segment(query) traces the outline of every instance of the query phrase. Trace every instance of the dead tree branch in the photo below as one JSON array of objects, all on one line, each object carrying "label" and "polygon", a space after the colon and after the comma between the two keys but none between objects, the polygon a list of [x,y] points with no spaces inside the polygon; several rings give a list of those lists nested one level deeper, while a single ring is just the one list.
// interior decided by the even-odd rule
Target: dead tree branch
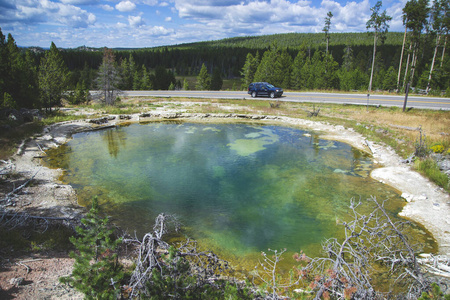
[{"label": "dead tree branch", "polygon": [[14,190],[10,192],[3,198],[5,199],[0,200],[0,208],[8,206],[13,205],[13,203],[12,201],[17,197],[17,193],[19,192],[29,184],[35,177],[39,172],[41,169],[40,167],[33,176],[18,187],[13,189]]},{"label": "dead tree branch", "polygon": [[0,159],[0,163],[3,165],[0,168],[0,176],[7,176],[11,174],[14,168],[14,164],[9,161],[1,160]]},{"label": "dead tree branch", "polygon": [[262,251],[263,260],[259,262],[259,266],[260,270],[256,274],[259,279],[267,286],[268,290],[265,299],[270,299],[272,300],[279,299],[283,291],[296,285],[300,282],[300,278],[294,279],[292,276],[287,280],[279,275],[277,268],[278,264],[282,259],[282,255],[286,252],[286,249],[280,250],[282,251],[267,249],[274,254],[273,255],[269,255]]},{"label": "dead tree branch", "polygon": [[[382,295],[373,288],[371,277],[374,271],[373,266],[380,264],[385,267],[390,274],[396,281],[396,287],[403,287],[405,295],[408,299],[414,299],[430,289],[431,280],[426,276],[421,265],[427,262],[416,259],[416,253],[404,232],[406,221],[393,221],[386,211],[383,204],[378,202],[374,196],[367,200],[375,205],[371,213],[367,216],[359,213],[356,208],[362,203],[351,202],[350,208],[353,216],[351,222],[343,223],[345,231],[345,239],[341,242],[331,238],[323,243],[323,249],[328,257],[308,258],[304,255],[295,257],[299,262],[309,260],[306,266],[298,270],[303,278],[312,281],[310,287],[315,293],[315,299],[332,296],[338,298],[375,299]],[[441,271],[446,269],[447,261],[439,265],[444,267]],[[428,264],[431,271],[435,267]]]},{"label": "dead tree branch", "polygon": [[178,282],[177,279],[189,277],[191,279],[186,281],[190,284],[186,287],[175,287],[183,290],[206,285],[218,288],[220,287],[215,282],[220,279],[220,274],[228,268],[228,263],[220,259],[212,251],[200,251],[197,246],[197,242],[189,239],[183,242],[176,248],[170,245],[163,240],[164,235],[170,232],[171,227],[178,231],[179,225],[178,221],[173,216],[161,214],[156,218],[155,226],[152,233],[145,234],[141,241],[135,237],[132,239],[124,239],[124,242],[138,244],[138,250],[136,263],[136,267],[131,276],[129,287],[131,298],[141,296],[150,297],[148,287],[155,283],[155,281],[169,279],[170,282]]}]

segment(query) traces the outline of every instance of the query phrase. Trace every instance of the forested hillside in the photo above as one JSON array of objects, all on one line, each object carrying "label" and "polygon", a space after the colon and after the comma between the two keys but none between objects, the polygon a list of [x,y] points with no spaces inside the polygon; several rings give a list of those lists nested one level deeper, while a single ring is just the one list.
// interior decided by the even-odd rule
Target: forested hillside
[{"label": "forested hillside", "polygon": [[[361,90],[367,89],[371,67],[373,48],[373,34],[365,33],[331,33],[329,40],[329,54],[325,53],[325,35],[321,33],[290,33],[251,37],[238,37],[214,41],[194,43],[163,47],[136,49],[115,49],[116,61],[122,69],[124,78],[143,78],[147,76],[145,72],[152,73],[158,67],[163,67],[178,77],[197,76],[204,63],[211,75],[215,68],[219,69],[222,77],[227,79],[246,76],[244,68],[249,54],[261,60],[266,52],[275,51],[268,59],[272,59],[273,69],[264,71],[280,73],[247,78],[243,78],[243,88],[252,80],[270,81],[284,88],[299,89],[316,89]],[[399,63],[402,50],[403,33],[388,31],[383,42],[377,46],[376,59],[374,70],[373,89],[392,90],[397,89]],[[61,53],[68,67],[72,72],[72,87],[81,80],[88,88],[94,88],[93,83],[95,72],[102,60],[102,49],[92,49],[83,47],[78,49],[67,49]],[[426,89],[430,61],[433,56],[435,34],[423,35],[420,49],[420,57],[415,68],[415,74],[411,83],[419,88]],[[436,90],[445,90],[448,86],[447,64],[443,64],[433,82]],[[140,84],[128,79],[128,83],[121,84],[121,89],[154,88],[150,82]],[[404,70],[401,71],[399,85],[400,89],[406,79]],[[405,51],[403,61],[409,58],[412,52]],[[284,75],[285,79],[275,79]],[[182,86],[178,81],[177,88]]]},{"label": "forested hillside", "polygon": [[[145,65],[147,69],[153,69],[158,66],[162,66],[173,71],[177,76],[197,75],[204,62],[210,72],[216,67],[220,68],[225,78],[240,77],[248,52],[255,56],[258,51],[261,55],[272,46],[276,45],[280,50],[285,49],[294,59],[300,49],[308,52],[308,56],[313,56],[316,51],[325,50],[325,38],[323,33],[289,33],[252,37],[238,37],[214,41],[193,43],[161,47],[137,49],[114,49],[118,62],[127,59],[132,55],[134,62],[137,66]],[[354,57],[367,62],[373,49],[373,36],[367,33],[331,33],[329,50],[336,62],[342,64],[346,47],[350,47]],[[76,49],[64,49],[63,56],[70,70],[81,70],[85,68],[96,69],[101,63],[103,49],[81,47]],[[389,67],[393,57],[398,56],[397,65],[401,49],[403,34],[398,32],[388,33],[384,44],[380,46],[380,50],[386,57],[385,65]]]},{"label": "forested hillside", "polygon": [[[374,38],[373,34],[365,33],[330,33],[327,53],[325,33],[290,33],[263,36],[230,38],[221,40],[152,48],[132,49],[112,49],[113,65],[117,76],[115,88],[125,90],[170,89],[196,88],[182,83],[183,78],[198,76],[203,65],[212,77],[213,73],[225,79],[241,78],[242,85],[235,88],[244,89],[251,81],[267,81],[286,89],[304,90],[309,89],[334,90],[356,90],[367,91],[372,67]],[[19,107],[45,107],[60,102],[44,100],[39,78],[45,77],[45,59],[53,50],[53,60],[62,60],[64,82],[60,82],[66,89],[75,90],[77,95],[82,95],[78,102],[85,96],[88,89],[99,89],[99,69],[104,59],[105,49],[82,47],[74,49],[57,49],[55,44],[49,52],[35,47],[30,49],[19,48],[11,35],[6,39],[0,30],[2,58],[2,84],[0,94],[1,106],[10,106],[10,102]],[[440,95],[450,87],[450,60],[445,56],[446,42],[446,35],[433,31],[413,36],[414,31],[409,31],[403,44],[404,33],[388,32],[377,46],[374,66],[373,90],[403,90],[407,84],[420,89],[426,89],[433,94]],[[434,66],[432,78],[430,74],[430,64]]]}]

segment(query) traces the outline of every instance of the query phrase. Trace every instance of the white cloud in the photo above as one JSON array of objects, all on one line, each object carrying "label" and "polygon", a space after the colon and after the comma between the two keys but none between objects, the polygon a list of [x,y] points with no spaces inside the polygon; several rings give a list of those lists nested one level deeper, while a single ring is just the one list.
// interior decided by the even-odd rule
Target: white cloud
[{"label": "white cloud", "polygon": [[122,1],[115,6],[116,9],[122,12],[128,12],[134,10],[136,7],[136,5],[132,2],[128,0],[126,1]]},{"label": "white cloud", "polygon": [[[321,32],[324,25],[324,20],[329,10],[334,15],[331,21],[331,32],[347,31],[358,32],[365,32],[366,22],[370,15],[370,5],[369,0],[349,1],[342,4],[334,0],[323,0],[318,7],[313,6],[311,1],[302,0],[295,2],[284,0],[250,0],[246,1],[234,0],[194,0],[190,1],[180,0],[174,0],[176,9],[179,17],[196,23],[206,29],[212,27],[218,31],[215,36],[219,33],[224,37],[238,35],[253,35],[288,32]],[[203,39],[210,39],[208,36]]]},{"label": "white cloud", "polygon": [[[370,7],[375,0],[234,0],[53,0],[0,0],[0,27],[13,35],[22,45],[31,45],[42,42],[46,47],[52,39],[66,47],[75,47],[81,45],[116,47],[114,46],[141,47],[185,43],[189,42],[219,39],[228,37],[290,32],[321,32],[327,12],[332,10],[331,32],[366,32],[365,24],[370,16]],[[391,0],[388,4],[387,13],[394,18],[390,23],[390,31],[404,31],[401,20],[402,10],[407,0]],[[162,18],[170,28],[154,22]],[[97,16],[93,13],[99,10],[103,10]],[[51,29],[39,25],[50,25]],[[179,18],[183,19],[180,26]],[[83,5],[79,8],[76,4]],[[130,11],[135,11],[129,16]]]},{"label": "white cloud", "polygon": [[114,9],[115,8],[109,5],[105,4],[104,5],[100,5],[100,9],[101,8],[106,11],[113,11]]},{"label": "white cloud", "polygon": [[99,3],[99,0],[60,0],[61,2],[65,4],[80,5],[95,5]]},{"label": "white cloud", "polygon": [[127,26],[129,25],[120,22],[119,21],[116,25],[118,29],[121,29],[129,27]]},{"label": "white cloud", "polygon": [[15,8],[15,11],[10,16],[9,22],[19,22],[22,24],[34,25],[39,24],[53,24],[66,25],[70,27],[81,28],[94,24],[96,21],[96,16],[93,14],[76,6],[69,4],[54,2],[48,0],[28,1],[21,1],[19,0]]},{"label": "white cloud", "polygon": [[128,16],[128,21],[131,27],[137,27],[141,26],[145,24],[144,21],[141,16]]},{"label": "white cloud", "polygon": [[149,6],[156,6],[158,4],[158,0],[143,0],[142,3]]}]

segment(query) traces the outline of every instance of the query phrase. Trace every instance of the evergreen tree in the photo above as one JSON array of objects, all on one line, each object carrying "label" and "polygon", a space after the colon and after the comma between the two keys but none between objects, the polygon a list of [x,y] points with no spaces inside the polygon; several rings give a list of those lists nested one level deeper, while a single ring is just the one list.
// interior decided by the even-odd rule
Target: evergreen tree
[{"label": "evergreen tree", "polygon": [[116,253],[118,246],[123,240],[113,238],[113,230],[108,228],[108,218],[100,218],[98,210],[98,202],[97,197],[93,197],[92,206],[88,214],[81,220],[83,227],[77,227],[76,230],[78,237],[71,237],[70,240],[78,251],[69,254],[75,261],[72,273],[70,277],[61,277],[60,281],[64,283],[69,283],[77,289],[85,294],[86,299],[116,299],[120,292],[120,282],[124,275]]},{"label": "evergreen tree", "polygon": [[342,64],[342,69],[349,71],[353,68],[353,52],[352,48],[348,45],[347,45],[344,51],[343,59]]},{"label": "evergreen tree", "polygon": [[122,60],[120,65],[121,75],[122,80],[121,81],[120,88],[124,90],[129,90],[133,89],[134,75],[136,70],[136,66],[133,57],[134,56],[130,53],[128,58],[129,59],[125,58]]},{"label": "evergreen tree", "polygon": [[417,62],[419,56],[419,52],[421,41],[421,36],[423,29],[427,26],[428,22],[428,14],[430,9],[428,5],[430,0],[409,0],[405,5],[403,9],[403,20],[407,30],[409,29],[410,31],[409,37],[410,41],[410,48],[412,52],[407,58],[406,67],[403,86],[406,87],[406,82],[413,83]]},{"label": "evergreen tree", "polygon": [[432,76],[439,46],[440,46],[442,37],[447,35],[449,31],[450,27],[450,0],[434,0],[430,15],[430,19],[432,20],[432,24],[433,32],[436,36],[435,47],[433,57],[430,68],[426,89],[426,93],[428,93],[430,89],[431,85]]},{"label": "evergreen tree", "polygon": [[188,89],[189,91],[189,84],[186,78],[184,78],[183,83],[183,89],[187,91]]},{"label": "evergreen tree", "polygon": [[147,90],[151,89],[152,83],[150,82],[150,78],[149,73],[145,65],[142,65],[141,70],[142,68],[141,75],[142,73],[141,84],[140,89],[143,90]]},{"label": "evergreen tree", "polygon": [[115,56],[112,50],[104,47],[102,63],[99,68],[97,80],[98,87],[103,93],[104,97],[103,102],[108,105],[113,105],[116,100],[119,91],[118,87],[121,79],[120,76],[119,69],[115,60]]},{"label": "evergreen tree", "polygon": [[385,90],[392,90],[396,89],[396,81],[397,71],[392,65],[385,73],[382,83],[382,89]]},{"label": "evergreen tree", "polygon": [[261,82],[268,82],[274,85],[279,86],[281,83],[281,77],[279,72],[281,71],[279,65],[279,60],[277,59],[279,54],[276,45],[272,45],[270,49],[264,52],[263,56],[259,64],[255,74],[254,81]]},{"label": "evergreen tree", "polygon": [[330,10],[327,14],[327,16],[325,19],[325,25],[323,29],[321,30],[325,33],[326,43],[326,54],[328,54],[329,43],[329,39],[330,37],[329,33],[331,26],[331,19],[333,16],[332,12]]},{"label": "evergreen tree", "polygon": [[335,61],[334,60],[332,55],[330,54],[326,55],[325,53],[325,56],[323,60],[323,64],[325,65],[325,71],[323,75],[324,79],[324,86],[321,88],[330,89],[338,89],[339,87],[339,79],[338,74],[337,72],[339,68],[339,64]]},{"label": "evergreen tree", "polygon": [[39,107],[39,92],[37,62],[34,56],[30,50],[27,50],[25,54],[24,65],[22,69],[21,76],[21,94],[22,96],[20,106],[30,108],[35,107]]},{"label": "evergreen tree", "polygon": [[393,18],[386,14],[386,10],[381,13],[380,14],[380,10],[382,5],[382,1],[378,1],[375,6],[371,8],[372,13],[371,18],[367,21],[366,26],[367,30],[373,28],[374,32],[374,43],[372,63],[371,73],[368,90],[369,94],[372,89],[372,85],[374,69],[375,64],[377,40],[380,39],[384,42],[385,34],[387,33],[389,26],[387,23]]},{"label": "evergreen tree", "polygon": [[135,90],[139,90],[141,89],[142,81],[142,74],[137,70],[135,70],[134,73],[133,78],[133,82],[132,89]]},{"label": "evergreen tree", "polygon": [[197,81],[196,88],[198,90],[208,90],[210,89],[211,79],[209,75],[206,67],[203,63],[199,74],[197,77]]},{"label": "evergreen tree", "polygon": [[223,85],[223,81],[219,68],[215,67],[213,73],[211,77],[210,89],[213,90],[219,90],[221,89]]},{"label": "evergreen tree", "polygon": [[294,60],[292,67],[292,72],[291,85],[293,89],[301,90],[302,89],[306,88],[306,83],[305,74],[301,71],[303,71],[303,66],[305,65],[306,61],[306,54],[303,50],[299,51],[295,59]]},{"label": "evergreen tree", "polygon": [[7,81],[9,72],[8,67],[9,57],[6,45],[6,38],[3,34],[0,27],[0,103],[3,103],[3,98],[5,93],[7,93]]},{"label": "evergreen tree", "polygon": [[283,50],[278,58],[278,63],[277,65],[278,69],[274,71],[278,74],[279,79],[277,84],[279,84],[278,86],[288,90],[291,86],[291,77],[293,66],[293,61],[291,55],[288,53],[287,49],[283,49]]},{"label": "evergreen tree", "polygon": [[60,105],[63,94],[67,87],[68,71],[60,53],[55,44],[52,41],[50,49],[41,60],[38,77],[40,94],[41,103],[44,108],[49,109],[53,106],[57,106]]},{"label": "evergreen tree", "polygon": [[257,52],[256,56],[254,56],[250,53],[247,54],[246,60],[241,72],[240,73],[243,78],[242,79],[242,85],[246,88],[254,81],[254,77],[259,64],[259,53]]},{"label": "evergreen tree", "polygon": [[172,72],[168,71],[164,66],[160,65],[155,68],[155,73],[153,79],[153,89],[158,90],[168,90],[171,84],[175,85],[176,81],[175,77]]}]

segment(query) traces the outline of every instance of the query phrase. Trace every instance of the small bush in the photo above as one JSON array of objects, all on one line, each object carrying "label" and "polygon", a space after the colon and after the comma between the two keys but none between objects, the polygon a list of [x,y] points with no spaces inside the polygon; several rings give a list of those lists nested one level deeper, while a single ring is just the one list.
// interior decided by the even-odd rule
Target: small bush
[{"label": "small bush", "polygon": [[435,145],[434,145],[429,148],[435,153],[443,153],[445,149],[443,145],[439,144]]},{"label": "small bush", "polygon": [[74,267],[70,277],[60,277],[60,282],[70,284],[85,294],[85,299],[115,299],[120,293],[120,282],[124,275],[122,268],[118,261],[117,249],[122,240],[113,238],[113,230],[107,227],[108,218],[101,219],[98,214],[98,199],[94,197],[90,211],[81,221],[84,226],[75,228],[79,237],[73,237],[69,239],[78,251],[71,252],[70,256],[75,259]]},{"label": "small bush", "polygon": [[421,126],[420,125],[419,134],[419,139],[416,141],[415,146],[415,156],[420,157],[424,157],[428,154],[428,150],[426,144],[426,137],[422,130]]},{"label": "small bush", "polygon": [[416,160],[415,165],[416,169],[422,172],[423,173],[434,182],[445,189],[449,190],[449,178],[445,174],[441,172],[436,162],[431,158],[426,158],[428,159],[420,160]]}]

